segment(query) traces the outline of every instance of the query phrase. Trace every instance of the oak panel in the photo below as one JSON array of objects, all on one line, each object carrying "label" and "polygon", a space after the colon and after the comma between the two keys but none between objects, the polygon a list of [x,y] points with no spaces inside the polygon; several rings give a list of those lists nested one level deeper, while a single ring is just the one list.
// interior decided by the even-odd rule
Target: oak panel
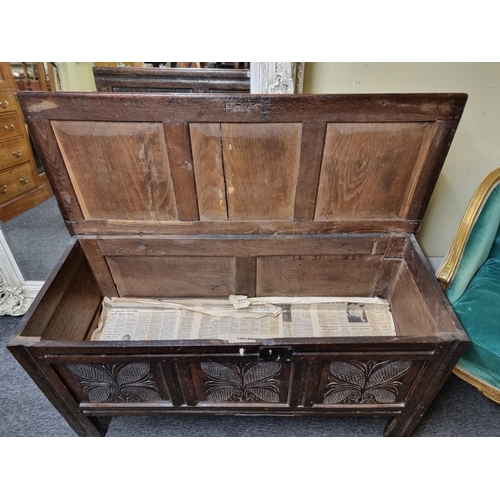
[{"label": "oak panel", "polygon": [[315,220],[367,218],[368,219],[387,218],[398,219],[402,204],[407,202],[404,198],[414,170],[419,167],[418,160],[422,142],[431,128],[428,123],[352,123],[338,124],[328,123],[315,214]]},{"label": "oak panel", "polygon": [[127,257],[114,256],[106,259],[120,296],[193,298],[200,297],[226,297],[235,293],[236,265],[233,257],[139,257],[135,256]]},{"label": "oak panel", "polygon": [[[178,216],[179,220],[199,220],[196,191],[193,168],[193,162],[191,154],[191,147],[188,123],[182,123],[165,124],[164,127],[166,139],[166,144],[177,206]],[[158,195],[161,195],[161,191],[158,191]]]},{"label": "oak panel", "polygon": [[309,256],[257,257],[257,277],[256,296],[286,295],[297,296],[303,295],[320,296],[372,296],[382,260],[382,256],[353,255],[349,256],[341,255],[319,256]]},{"label": "oak panel", "polygon": [[227,220],[227,214],[226,193],[222,157],[221,128],[220,124],[205,124],[200,123],[196,124],[190,124],[190,130],[193,159],[200,220]]},{"label": "oak panel", "polygon": [[314,218],[314,214],[320,173],[324,147],[326,128],[326,123],[305,122],[302,126],[302,133],[300,155],[300,159],[297,182],[297,190],[295,198],[294,217],[295,221],[312,221]]},{"label": "oak panel", "polygon": [[177,219],[175,200],[162,126],[153,123],[73,122],[51,122],[70,177],[84,215],[86,219],[168,220]]},{"label": "oak panel", "polygon": [[292,220],[293,216],[297,171],[300,152],[301,125],[293,123],[275,124],[227,124],[222,124],[223,161],[226,178],[229,220]]}]

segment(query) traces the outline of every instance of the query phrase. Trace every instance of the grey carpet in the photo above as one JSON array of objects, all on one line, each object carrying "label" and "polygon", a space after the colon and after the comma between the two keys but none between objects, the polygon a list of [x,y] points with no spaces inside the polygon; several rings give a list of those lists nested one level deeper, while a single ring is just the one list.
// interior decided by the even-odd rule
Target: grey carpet
[{"label": "grey carpet", "polygon": [[[163,415],[147,417],[114,417],[107,436],[151,436],[305,436],[314,437],[381,436],[387,419],[374,418],[286,417],[240,417],[196,415]],[[4,346],[16,331],[21,318],[4,316],[0,320],[0,436],[75,436],[73,431]],[[500,406],[485,398],[474,388],[452,375],[431,406],[416,432],[415,436],[473,436],[500,437]],[[33,271],[31,279],[45,279],[57,261],[67,243],[68,235],[54,201],[49,200],[5,225],[20,239],[16,243],[22,251],[23,259],[27,259],[24,269]],[[36,266],[32,266],[33,248],[36,253]]]},{"label": "grey carpet", "polygon": [[25,280],[45,280],[55,266],[67,245],[70,238],[54,197],[2,225],[2,229]]}]

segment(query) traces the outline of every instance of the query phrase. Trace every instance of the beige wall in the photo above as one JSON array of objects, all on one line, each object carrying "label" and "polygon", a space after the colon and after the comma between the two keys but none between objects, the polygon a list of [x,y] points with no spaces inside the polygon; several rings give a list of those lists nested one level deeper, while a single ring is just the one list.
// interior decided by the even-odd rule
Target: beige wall
[{"label": "beige wall", "polygon": [[491,171],[500,166],[500,63],[307,63],[305,69],[304,93],[322,93],[463,92],[468,93],[469,97],[464,113],[422,225],[418,239],[428,257],[438,257],[446,254],[468,203],[480,181]]},{"label": "beige wall", "polygon": [[58,62],[59,75],[61,84],[61,91],[96,91],[92,69],[94,62]]}]

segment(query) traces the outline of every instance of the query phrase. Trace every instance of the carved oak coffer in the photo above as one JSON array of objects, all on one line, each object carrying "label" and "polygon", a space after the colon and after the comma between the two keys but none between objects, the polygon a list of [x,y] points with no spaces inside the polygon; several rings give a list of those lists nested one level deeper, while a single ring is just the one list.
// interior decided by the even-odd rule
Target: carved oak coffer
[{"label": "carved oak coffer", "polygon": [[[73,239],[62,259],[30,309],[9,349],[79,435],[104,435],[108,416],[162,413],[196,413],[308,415],[383,415],[390,417],[386,435],[410,435],[450,373],[468,340],[414,239],[467,100],[464,94],[376,95],[182,95],[92,94],[31,92],[18,94],[30,131]],[[285,338],[238,343],[210,340],[130,341],[91,341],[105,297],[194,298],[226,298],[231,294],[254,296],[311,296],[382,297],[390,302],[397,336],[365,337]]]}]

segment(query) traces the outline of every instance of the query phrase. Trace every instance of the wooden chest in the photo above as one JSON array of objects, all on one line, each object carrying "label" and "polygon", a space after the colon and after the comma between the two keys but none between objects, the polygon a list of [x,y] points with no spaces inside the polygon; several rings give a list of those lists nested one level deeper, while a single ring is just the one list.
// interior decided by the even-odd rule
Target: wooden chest
[{"label": "wooden chest", "polygon": [[[168,413],[192,413],[310,415],[385,415],[390,418],[385,435],[411,435],[469,341],[414,239],[467,100],[464,94],[372,95],[182,95],[92,94],[31,92],[18,94],[28,125],[67,224],[74,237],[64,256],[23,320],[21,329],[8,348],[79,435],[104,435],[110,416]],[[381,297],[390,301],[397,336],[378,337],[281,338],[256,342],[231,343],[215,340],[135,341],[89,341],[100,314],[103,297],[226,298],[231,294],[254,296],[316,296]]]}]

